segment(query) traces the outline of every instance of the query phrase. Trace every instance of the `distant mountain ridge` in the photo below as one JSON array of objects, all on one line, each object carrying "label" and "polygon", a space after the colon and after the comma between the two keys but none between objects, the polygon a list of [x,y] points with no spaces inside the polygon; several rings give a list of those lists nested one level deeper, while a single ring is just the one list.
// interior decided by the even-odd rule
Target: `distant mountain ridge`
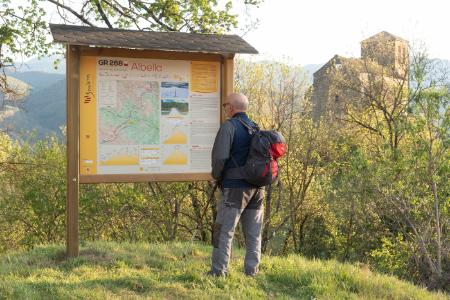
[{"label": "distant mountain ridge", "polygon": [[309,81],[312,85],[313,81],[313,74],[323,66],[325,64],[308,64],[301,67],[306,71],[308,75]]},{"label": "distant mountain ridge", "polygon": [[6,74],[11,77],[18,79],[26,83],[31,86],[31,92],[35,92],[40,90],[46,88],[51,85],[55,82],[60,80],[65,79],[65,74],[36,71],[22,72],[15,72],[7,71]]},{"label": "distant mountain ridge", "polygon": [[[48,57],[44,57],[40,59],[36,58],[33,58],[25,62],[21,63],[15,63],[17,71],[24,72],[38,72],[53,73],[60,74],[64,75],[66,71],[65,66],[65,59],[61,56],[57,55],[53,55]],[[57,63],[55,69],[55,62],[59,62]]]},{"label": "distant mountain ridge", "polygon": [[24,104],[24,110],[33,118],[38,121],[41,126],[51,131],[59,133],[60,127],[66,125],[66,82],[65,78],[61,78],[45,88],[40,90],[38,90],[28,97],[27,100]]},{"label": "distant mountain ridge", "polygon": [[7,77],[15,78],[27,84],[31,87],[27,97],[16,102],[15,106],[7,105],[0,113],[0,128],[6,129],[13,137],[19,137],[23,132],[36,131],[37,137],[41,138],[54,132],[62,138],[60,127],[66,125],[66,89],[65,74],[52,73],[36,71],[24,72],[17,72],[7,71]]},{"label": "distant mountain ridge", "polygon": [[[14,136],[17,136],[17,132],[36,130],[39,138],[54,132],[62,138],[60,127],[66,125],[66,93],[65,70],[65,62],[63,59],[59,69],[55,70],[53,66],[53,61],[58,57],[49,57],[41,60],[33,59],[23,64],[21,71],[7,71],[7,75],[22,81],[30,86],[29,95],[24,99],[20,101],[17,107],[6,106],[3,112],[0,111],[0,128],[9,128],[15,131]],[[311,85],[313,82],[313,74],[324,64],[309,64],[302,66],[308,76]],[[449,71],[450,75],[450,60],[433,59],[433,61]]]}]

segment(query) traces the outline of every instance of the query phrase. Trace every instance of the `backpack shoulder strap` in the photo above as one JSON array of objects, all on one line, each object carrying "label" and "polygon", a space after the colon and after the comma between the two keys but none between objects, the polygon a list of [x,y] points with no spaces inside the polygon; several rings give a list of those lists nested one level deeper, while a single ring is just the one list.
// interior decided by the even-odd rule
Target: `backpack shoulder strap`
[{"label": "backpack shoulder strap", "polygon": [[246,122],[245,121],[238,117],[234,118],[241,122],[246,129],[247,127],[248,132],[252,135],[260,130],[259,126],[255,123],[253,121],[253,124],[251,125]]},{"label": "backpack shoulder strap", "polygon": [[[225,179],[241,179],[245,178],[243,175],[243,171],[241,165],[240,167],[234,157],[230,154],[230,158],[235,166],[234,168],[228,169],[225,175],[224,176]],[[253,124],[251,125],[246,122],[239,117],[231,118],[238,120],[248,131],[250,135],[254,135],[256,132],[260,131],[259,127],[256,123],[252,122]]]}]

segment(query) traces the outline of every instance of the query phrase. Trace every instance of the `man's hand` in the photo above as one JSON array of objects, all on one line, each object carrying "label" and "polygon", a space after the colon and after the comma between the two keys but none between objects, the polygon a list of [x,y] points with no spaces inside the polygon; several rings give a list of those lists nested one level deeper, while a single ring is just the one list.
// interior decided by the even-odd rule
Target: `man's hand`
[{"label": "man's hand", "polygon": [[222,190],[222,180],[216,180],[215,183],[220,190]]}]

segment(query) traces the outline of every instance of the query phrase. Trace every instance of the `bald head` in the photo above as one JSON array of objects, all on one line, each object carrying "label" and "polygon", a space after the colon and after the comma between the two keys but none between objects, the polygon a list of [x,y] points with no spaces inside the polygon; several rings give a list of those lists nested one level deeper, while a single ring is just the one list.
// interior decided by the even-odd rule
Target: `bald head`
[{"label": "bald head", "polygon": [[245,112],[248,108],[249,103],[248,99],[244,94],[240,93],[232,93],[227,96],[227,102],[230,103],[237,112]]}]

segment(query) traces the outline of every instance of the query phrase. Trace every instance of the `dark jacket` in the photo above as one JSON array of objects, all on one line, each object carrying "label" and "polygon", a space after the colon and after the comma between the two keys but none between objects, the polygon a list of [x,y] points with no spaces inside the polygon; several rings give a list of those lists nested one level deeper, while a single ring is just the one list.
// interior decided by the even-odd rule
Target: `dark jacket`
[{"label": "dark jacket", "polygon": [[221,126],[216,136],[212,152],[212,177],[216,180],[222,182],[222,187],[229,188],[243,188],[248,187],[253,188],[254,186],[242,179],[224,179],[224,175],[228,169],[244,165],[248,155],[252,137],[248,131],[248,129],[236,118],[239,118],[250,125],[254,124],[243,111],[235,114],[232,118],[224,122]]}]

